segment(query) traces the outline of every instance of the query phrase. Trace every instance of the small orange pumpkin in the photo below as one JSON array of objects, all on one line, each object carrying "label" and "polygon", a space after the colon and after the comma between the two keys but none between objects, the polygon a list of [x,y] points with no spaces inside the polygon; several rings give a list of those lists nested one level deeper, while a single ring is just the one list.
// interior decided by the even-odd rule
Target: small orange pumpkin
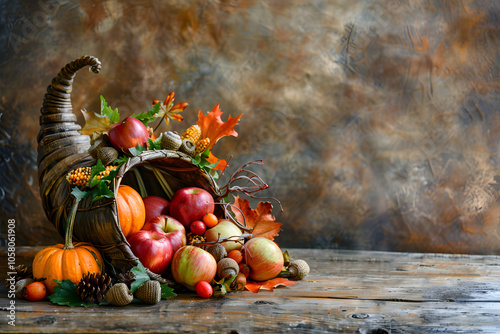
[{"label": "small orange pumpkin", "polygon": [[103,259],[99,251],[89,243],[84,242],[72,243],[73,225],[79,201],[76,201],[72,208],[68,217],[68,222],[65,237],[65,244],[59,244],[47,247],[38,252],[35,257],[32,265],[33,275],[35,279],[46,278],[43,282],[50,294],[54,292],[54,287],[58,284],[53,280],[69,280],[76,284],[80,282],[82,276],[88,273],[102,273],[104,270],[104,264]]},{"label": "small orange pumpkin", "polygon": [[116,195],[116,199],[118,214],[118,218],[122,232],[127,239],[132,234],[139,231],[144,225],[146,216],[144,203],[140,194],[130,186],[124,185],[120,185]]}]

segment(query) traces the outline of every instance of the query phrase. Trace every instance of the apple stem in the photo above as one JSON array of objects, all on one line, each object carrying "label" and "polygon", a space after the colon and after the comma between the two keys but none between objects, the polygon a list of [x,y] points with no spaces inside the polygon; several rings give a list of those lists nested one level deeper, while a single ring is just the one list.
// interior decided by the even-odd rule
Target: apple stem
[{"label": "apple stem", "polygon": [[172,189],[162,174],[158,169],[153,167],[152,169],[156,177],[160,184],[160,185],[167,196],[169,201],[172,199],[174,193]]},{"label": "apple stem", "polygon": [[140,173],[137,168],[132,168],[132,170],[135,176],[136,180],[138,184],[139,190],[140,193],[142,198],[143,198],[147,197],[147,193],[145,185],[142,177]]}]

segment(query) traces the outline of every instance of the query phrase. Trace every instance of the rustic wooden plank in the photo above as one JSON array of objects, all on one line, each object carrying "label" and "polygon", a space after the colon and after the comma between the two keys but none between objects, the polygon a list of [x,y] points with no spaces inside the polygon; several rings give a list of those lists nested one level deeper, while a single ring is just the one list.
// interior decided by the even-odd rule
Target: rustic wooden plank
[{"label": "rustic wooden plank", "polygon": [[[311,274],[294,286],[256,293],[244,292],[231,293],[221,298],[204,300],[191,293],[183,293],[176,297],[152,306],[136,304],[120,308],[109,306],[86,308],[73,308],[55,305],[47,301],[38,302],[16,301],[16,327],[7,326],[4,320],[0,325],[1,332],[137,332],[153,333],[164,332],[266,333],[302,332],[313,333],[498,333],[500,321],[500,256],[480,256],[323,250],[290,249],[291,258],[303,258],[311,265]],[[19,247],[16,251],[16,262],[29,262],[38,249]],[[0,301],[2,306],[1,319],[6,319],[8,301],[3,287]],[[4,274],[6,258],[2,251],[0,271]]]}]

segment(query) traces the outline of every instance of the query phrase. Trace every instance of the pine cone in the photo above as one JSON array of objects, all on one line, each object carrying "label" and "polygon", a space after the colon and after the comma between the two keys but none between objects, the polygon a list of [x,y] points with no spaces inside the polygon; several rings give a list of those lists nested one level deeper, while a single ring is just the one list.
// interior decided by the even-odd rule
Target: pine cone
[{"label": "pine cone", "polygon": [[[22,279],[29,278],[33,278],[32,268],[31,267],[27,267],[24,265],[20,265],[16,266],[14,271],[17,273],[11,276],[7,277],[8,278],[12,277],[16,280],[12,283],[15,285],[15,283],[16,283]],[[11,280],[10,279],[8,282],[6,278],[5,284],[9,288],[11,284]]]},{"label": "pine cone", "polygon": [[77,287],[77,293],[84,302],[91,303],[100,303],[104,296],[111,286],[111,278],[106,273],[101,275],[94,273],[83,275]]},{"label": "pine cone", "polygon": [[116,277],[116,283],[123,283],[127,285],[130,288],[135,279],[135,274],[130,271],[126,271],[128,272],[118,274]]}]

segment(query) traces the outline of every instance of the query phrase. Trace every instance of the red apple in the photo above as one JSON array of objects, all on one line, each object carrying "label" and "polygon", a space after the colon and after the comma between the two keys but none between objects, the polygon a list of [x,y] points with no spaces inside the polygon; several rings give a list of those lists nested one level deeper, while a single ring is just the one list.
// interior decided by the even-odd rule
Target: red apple
[{"label": "red apple", "polygon": [[116,123],[112,125],[108,132],[109,139],[111,143],[116,149],[121,150],[129,154],[129,148],[135,147],[139,145],[146,146],[148,141],[149,135],[148,131],[145,125],[139,120],[135,118],[131,117],[127,117],[121,122]]},{"label": "red apple", "polygon": [[169,205],[170,211],[170,215],[180,221],[188,231],[192,221],[201,220],[206,213],[214,213],[214,200],[208,191],[197,187],[187,187],[177,190],[174,194]]},{"label": "red apple", "polygon": [[169,201],[163,198],[156,196],[148,196],[143,198],[144,206],[145,206],[146,216],[145,221],[147,222],[152,219],[160,215],[169,215]]},{"label": "red apple", "polygon": [[250,268],[250,272],[249,277],[256,281],[265,281],[276,277],[281,271],[283,267],[284,261],[283,253],[276,243],[266,238],[261,237],[257,237],[251,239],[245,243],[243,253],[245,258],[244,261]]},{"label": "red apple", "polygon": [[157,231],[140,230],[129,237],[128,241],[131,247],[132,252],[138,257],[142,264],[156,274],[163,274],[167,269],[172,260],[173,254],[171,242],[166,238],[165,234]]},{"label": "red apple", "polygon": [[242,241],[237,238],[242,235],[242,231],[232,222],[223,218],[216,226],[209,229],[205,232],[204,237],[207,242],[212,242],[216,241],[220,238],[226,238],[235,237],[233,241],[231,240],[220,243],[226,249],[227,253],[233,250],[242,248]]},{"label": "red apple", "polygon": [[171,265],[173,277],[176,282],[185,286],[194,292],[196,286],[200,281],[204,281],[210,283],[215,277],[217,269],[217,264],[213,256],[206,251],[198,247],[192,246],[184,246],[175,253]]},{"label": "red apple", "polygon": [[187,245],[186,244],[186,232],[184,226],[180,222],[173,218],[169,216],[165,215],[160,215],[148,221],[144,226],[142,230],[154,231],[159,232],[164,234],[166,239],[171,243],[173,253],[174,253],[183,246]]}]

